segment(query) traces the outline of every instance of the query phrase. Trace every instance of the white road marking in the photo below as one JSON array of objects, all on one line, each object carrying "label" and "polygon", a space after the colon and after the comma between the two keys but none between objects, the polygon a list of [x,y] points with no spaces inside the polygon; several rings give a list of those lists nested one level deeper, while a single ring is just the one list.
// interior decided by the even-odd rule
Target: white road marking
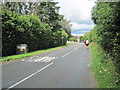
[{"label": "white road marking", "polygon": [[43,57],[40,59],[32,60],[36,62],[41,61],[49,57]]},{"label": "white road marking", "polygon": [[48,62],[54,59],[56,57],[52,57],[52,58],[45,61],[46,62]]},{"label": "white road marking", "polygon": [[48,57],[47,59],[40,61],[42,62],[46,62],[47,60],[51,60],[52,58],[53,57]]},{"label": "white road marking", "polygon": [[[64,57],[71,53],[72,52],[69,52],[63,56],[61,57]],[[79,48],[74,48],[73,51],[77,49]]]},{"label": "white road marking", "polygon": [[56,57],[46,56],[44,57],[43,57],[36,59],[23,60],[21,61],[32,62],[49,62],[54,59],[57,58],[59,57]]},{"label": "white road marking", "polygon": [[69,52],[63,56],[61,57],[64,57],[71,53],[72,52]]},{"label": "white road marking", "polygon": [[43,56],[43,58],[35,60],[35,62],[40,62],[45,59],[46,59],[46,57],[44,58]]},{"label": "white road marking", "polygon": [[40,72],[42,71],[54,63],[53,61],[52,63],[51,63],[40,69],[34,73],[21,80],[13,85],[7,88],[6,90],[8,90],[14,87],[28,79]]},{"label": "white road marking", "polygon": [[74,50],[78,49],[76,48],[72,49]]}]

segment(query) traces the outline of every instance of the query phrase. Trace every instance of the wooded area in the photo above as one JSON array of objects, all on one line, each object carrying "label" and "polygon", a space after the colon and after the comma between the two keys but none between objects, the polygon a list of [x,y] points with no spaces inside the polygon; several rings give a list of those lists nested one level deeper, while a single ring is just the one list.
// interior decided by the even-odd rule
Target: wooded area
[{"label": "wooded area", "polygon": [[64,20],[64,16],[59,14],[59,8],[61,7],[56,6],[57,4],[57,2],[5,2],[3,5],[3,3],[1,4],[2,14],[2,56],[7,56],[16,54],[16,45],[19,44],[28,44],[29,51],[33,51],[43,49],[45,49],[62,45],[65,45],[68,38],[69,37],[71,36],[71,25],[69,20],[68,22],[65,18]]}]

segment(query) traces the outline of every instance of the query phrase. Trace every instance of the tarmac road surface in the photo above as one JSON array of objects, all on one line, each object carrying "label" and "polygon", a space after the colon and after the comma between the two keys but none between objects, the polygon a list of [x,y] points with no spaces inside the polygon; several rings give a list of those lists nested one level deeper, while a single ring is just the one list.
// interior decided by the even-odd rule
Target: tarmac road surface
[{"label": "tarmac road surface", "polygon": [[2,84],[3,88],[8,88],[6,89],[15,88],[96,88],[96,82],[94,77],[89,66],[90,62],[90,56],[89,49],[87,49],[83,43],[76,43],[74,44],[66,47],[60,48],[62,49],[55,50],[30,57],[25,59],[17,60],[13,62],[7,63],[2,65]]}]

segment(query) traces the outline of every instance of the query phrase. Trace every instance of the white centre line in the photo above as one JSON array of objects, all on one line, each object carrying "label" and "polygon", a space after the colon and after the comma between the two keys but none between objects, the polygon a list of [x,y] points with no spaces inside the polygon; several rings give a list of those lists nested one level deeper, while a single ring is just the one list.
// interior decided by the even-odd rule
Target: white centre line
[{"label": "white centre line", "polygon": [[78,49],[76,48],[72,49],[74,50]]},{"label": "white centre line", "polygon": [[63,56],[61,57],[64,57],[71,53],[72,52],[69,52]]},{"label": "white centre line", "polygon": [[8,90],[14,87],[28,79],[40,72],[47,68],[48,67],[53,64],[53,62],[44,67],[40,69],[34,73],[21,80],[13,85],[7,88],[6,90]]}]

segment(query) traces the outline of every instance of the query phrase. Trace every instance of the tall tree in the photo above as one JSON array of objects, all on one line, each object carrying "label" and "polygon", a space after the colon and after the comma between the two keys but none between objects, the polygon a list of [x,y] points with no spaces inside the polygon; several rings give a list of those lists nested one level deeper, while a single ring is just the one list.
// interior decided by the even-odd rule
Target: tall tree
[{"label": "tall tree", "polygon": [[29,14],[30,11],[29,6],[30,6],[29,3],[25,2],[5,2],[3,3],[2,4],[2,10],[6,10],[10,11],[14,13],[18,13],[20,15],[25,14]]},{"label": "tall tree", "polygon": [[59,30],[61,27],[60,23],[59,22],[61,19],[59,14],[58,11],[60,7],[56,6],[57,2],[41,2],[38,7],[36,11],[37,13],[37,14],[42,22],[48,23],[52,28],[53,26],[53,31]]},{"label": "tall tree", "polygon": [[60,20],[62,21],[60,22],[62,26],[62,28],[69,36],[69,37],[73,36],[71,34],[71,26],[72,26],[71,22],[66,19],[62,19],[64,20]]}]

